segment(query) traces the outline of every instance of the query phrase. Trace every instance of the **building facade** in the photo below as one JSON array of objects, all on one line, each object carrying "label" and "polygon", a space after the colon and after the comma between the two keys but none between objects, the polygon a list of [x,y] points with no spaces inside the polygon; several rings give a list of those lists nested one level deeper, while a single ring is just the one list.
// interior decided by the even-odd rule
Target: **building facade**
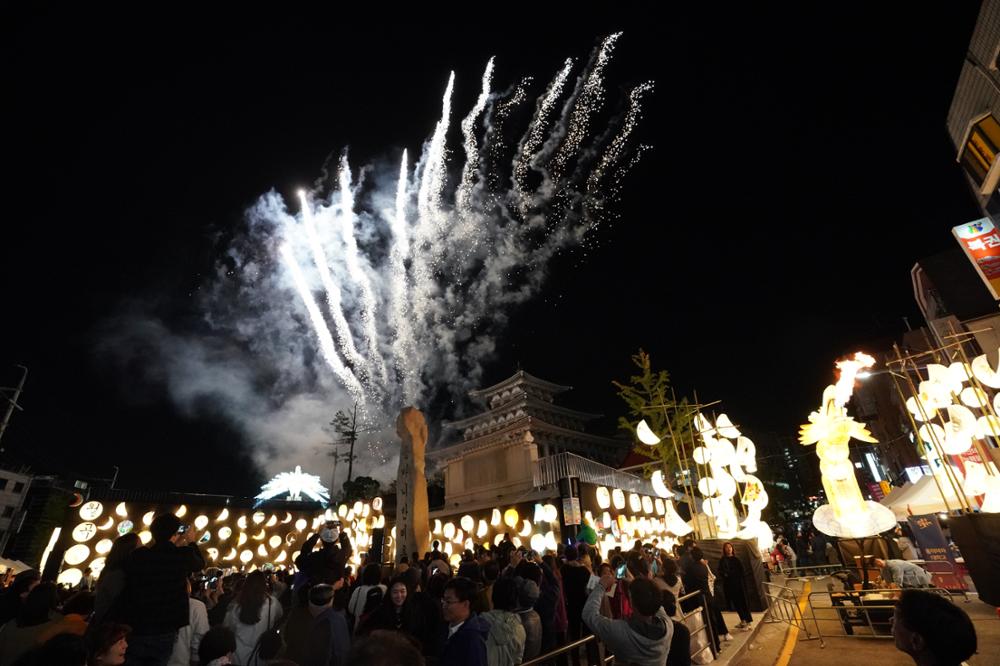
[{"label": "building facade", "polygon": [[626,442],[585,433],[585,424],[597,416],[557,405],[554,398],[572,388],[549,382],[521,371],[491,387],[469,392],[470,397],[486,409],[473,417],[443,424],[458,439],[427,453],[427,457],[445,472],[445,506],[450,509],[459,506],[492,506],[502,500],[532,492],[535,466],[539,459],[566,452],[600,463],[615,466],[622,460],[631,446]]},{"label": "building facade", "polygon": [[12,538],[12,534],[17,532],[24,515],[23,508],[32,480],[30,475],[0,468],[0,553],[4,552],[5,548]]}]

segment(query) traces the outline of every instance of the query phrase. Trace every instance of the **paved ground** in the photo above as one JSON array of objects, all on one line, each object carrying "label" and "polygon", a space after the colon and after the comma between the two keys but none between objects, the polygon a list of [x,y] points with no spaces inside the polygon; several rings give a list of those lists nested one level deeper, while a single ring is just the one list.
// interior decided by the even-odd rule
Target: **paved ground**
[{"label": "paved ground", "polygon": [[[716,663],[729,666],[821,666],[825,665],[848,666],[855,664],[876,664],[880,666],[911,665],[913,660],[896,650],[891,637],[873,638],[867,627],[855,629],[856,636],[848,636],[840,622],[839,614],[830,607],[824,581],[814,581],[811,585],[813,608],[804,603],[805,628],[797,632],[794,642],[789,639],[795,633],[785,622],[771,622],[757,623],[754,632],[740,636],[740,641],[725,649]],[[995,608],[980,601],[971,593],[968,604],[960,597],[956,597],[956,603],[969,614],[976,628],[979,642],[979,653],[969,661],[970,666],[997,666],[1000,662],[1000,621]],[[821,641],[815,624],[818,619]]]}]

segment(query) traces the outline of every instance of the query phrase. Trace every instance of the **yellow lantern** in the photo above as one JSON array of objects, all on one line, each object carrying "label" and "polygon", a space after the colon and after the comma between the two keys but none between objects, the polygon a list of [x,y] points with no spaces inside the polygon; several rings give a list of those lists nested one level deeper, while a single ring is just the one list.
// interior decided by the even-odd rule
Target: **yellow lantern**
[{"label": "yellow lantern", "polygon": [[517,510],[512,508],[505,511],[504,516],[504,522],[507,526],[511,528],[515,528],[518,524],[519,520],[519,516]]}]

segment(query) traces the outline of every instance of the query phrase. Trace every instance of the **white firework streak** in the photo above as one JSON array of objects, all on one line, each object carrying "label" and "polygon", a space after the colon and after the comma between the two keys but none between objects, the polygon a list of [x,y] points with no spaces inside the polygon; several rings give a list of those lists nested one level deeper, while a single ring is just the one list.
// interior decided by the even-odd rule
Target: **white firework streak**
[{"label": "white firework streak", "polygon": [[461,181],[456,196],[456,205],[460,213],[467,219],[473,216],[471,205],[472,192],[479,165],[479,155],[478,144],[475,133],[476,122],[485,109],[490,93],[490,87],[494,65],[494,57],[490,57],[482,77],[481,92],[471,111],[461,123],[466,160],[463,169]]},{"label": "white firework streak", "polygon": [[360,253],[355,236],[354,222],[355,218],[354,207],[354,197],[351,187],[351,174],[347,157],[345,153],[341,159],[339,175],[339,185],[341,196],[341,211],[339,228],[345,248],[345,264],[349,275],[358,287],[361,297],[361,320],[365,344],[370,363],[384,388],[387,384],[387,369],[379,345],[379,340],[375,317],[377,304],[373,287],[371,281],[361,265]]},{"label": "white firework streak", "polygon": [[587,181],[587,191],[592,194],[597,192],[609,166],[615,164],[622,158],[629,140],[641,118],[642,110],[641,102],[644,95],[654,90],[654,82],[648,81],[637,86],[630,92],[628,109],[620,130],[603,155],[598,164],[591,172]]},{"label": "white firework streak", "polygon": [[282,244],[280,250],[284,263],[303,302],[318,339],[321,352],[330,368],[357,402],[363,405],[366,399],[365,392],[357,378],[350,369],[345,366],[337,354],[333,339],[320,310],[314,299],[304,276],[291,248],[286,242]]},{"label": "white firework streak", "polygon": [[365,376],[370,375],[368,363],[357,351],[349,324],[343,312],[340,288],[334,281],[330,272],[330,266],[325,250],[317,232],[310,204],[305,191],[300,191],[301,217],[307,240],[313,256],[313,260],[326,294],[328,309],[335,328],[341,349],[349,362]]},{"label": "white firework streak", "polygon": [[573,65],[573,58],[567,58],[562,69],[558,72],[539,101],[528,130],[518,149],[513,170],[512,184],[518,200],[524,200],[526,196],[524,189],[527,185],[527,175],[536,153],[543,144],[547,122],[552,111],[561,96]]},{"label": "white firework streak", "polygon": [[549,172],[558,180],[571,156],[576,153],[589,130],[591,116],[601,108],[604,100],[603,87],[603,78],[604,70],[612,54],[617,41],[622,33],[618,32],[606,37],[600,48],[594,65],[586,79],[581,93],[574,106],[566,136],[550,165]]},{"label": "white firework streak", "polygon": [[417,197],[418,213],[418,234],[429,235],[426,226],[434,224],[435,220],[431,219],[433,213],[440,209],[441,199],[447,178],[446,161],[447,152],[446,145],[446,137],[450,120],[452,91],[454,86],[454,72],[451,71],[442,102],[442,115],[426,148],[422,175]]},{"label": "white firework streak", "polygon": [[412,357],[414,344],[408,304],[409,282],[405,264],[410,252],[406,215],[408,196],[408,155],[405,149],[402,156],[397,187],[394,213],[391,218],[392,241],[389,258],[390,265],[392,320],[395,330],[395,335],[392,346],[395,370],[402,380],[402,396],[404,404],[409,404],[416,399],[419,391],[419,376],[415,376],[413,368],[405,363],[406,359]]}]

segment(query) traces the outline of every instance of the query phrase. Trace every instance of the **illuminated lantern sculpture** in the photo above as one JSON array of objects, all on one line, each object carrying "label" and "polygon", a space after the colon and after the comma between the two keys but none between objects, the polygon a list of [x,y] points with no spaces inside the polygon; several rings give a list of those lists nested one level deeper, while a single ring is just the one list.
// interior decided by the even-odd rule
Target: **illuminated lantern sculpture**
[{"label": "illuminated lantern sculpture", "polygon": [[837,362],[840,376],[836,384],[825,387],[821,408],[811,413],[806,424],[801,427],[799,438],[803,445],[816,444],[816,452],[820,459],[823,486],[829,503],[819,507],[814,513],[813,523],[822,533],[843,538],[860,538],[874,535],[893,528],[897,522],[892,510],[875,502],[864,500],[855,475],[854,466],[850,459],[849,441],[852,437],[872,444],[877,442],[864,425],[847,415],[846,404],[850,398],[857,371],[874,366],[874,359],[862,353],[856,353],[854,359]]}]

